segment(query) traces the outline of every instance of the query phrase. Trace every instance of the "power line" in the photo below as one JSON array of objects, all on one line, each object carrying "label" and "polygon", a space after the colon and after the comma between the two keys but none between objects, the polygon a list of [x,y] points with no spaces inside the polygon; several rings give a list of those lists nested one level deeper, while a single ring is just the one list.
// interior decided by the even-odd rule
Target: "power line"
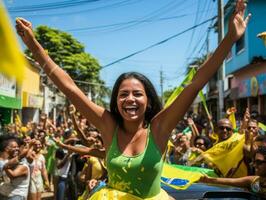
[{"label": "power line", "polygon": [[75,1],[69,0],[67,1],[51,3],[47,3],[36,5],[25,6],[11,7],[8,8],[9,12],[30,12],[34,11],[47,10],[63,8],[75,6],[79,6],[83,4],[95,2],[99,1],[101,0],[77,0]]},{"label": "power line", "polygon": [[[188,16],[196,14],[194,13],[186,13],[188,14],[184,14],[175,16],[164,17],[156,19],[139,20],[135,20],[124,22],[117,23],[111,24],[110,24],[95,26],[79,28],[68,29],[64,31],[75,32],[86,31],[95,29],[99,29],[111,27],[123,25],[125,25],[137,22],[145,23],[150,22],[164,21],[168,20],[177,19]],[[199,12],[206,12],[210,10],[208,10],[203,10]]]},{"label": "power line", "polygon": [[[83,10],[74,11],[68,12],[58,13],[58,12],[51,14],[43,14],[39,13],[31,14],[20,14],[21,16],[28,17],[50,17],[54,16],[67,15],[78,14],[91,12],[101,10],[108,8],[113,8],[117,6],[123,6],[127,5],[132,4],[132,1],[134,2],[136,0],[124,0],[119,2],[118,2],[107,5],[97,7],[93,8],[91,8]],[[21,11],[11,11],[9,10],[13,8],[10,8],[8,9],[11,14],[18,14],[15,12],[23,12]],[[31,13],[35,11],[33,8],[32,10],[26,11]],[[79,5],[75,5],[73,6],[77,6]],[[139,3],[140,0],[138,0]],[[100,0],[96,0],[98,1]]]},{"label": "power line", "polygon": [[[179,3],[175,0],[171,0],[173,1],[169,1],[171,2],[167,4],[152,12],[147,15],[140,18],[139,21],[146,20],[150,20],[159,16],[165,13],[168,13],[169,9],[174,9],[176,5],[177,4]],[[136,22],[130,25],[129,24],[123,27],[120,27],[115,29],[111,31],[107,31],[110,33],[111,32],[116,32],[122,30],[128,29],[132,27],[140,24],[144,22]],[[180,7],[180,2],[179,5]]]},{"label": "power line", "polygon": [[111,24],[107,25],[103,25],[90,27],[78,28],[65,30],[70,32],[81,31],[85,31],[94,29],[98,29],[112,27],[114,26],[125,25],[133,23],[141,23],[146,22],[161,21],[175,19],[187,16],[190,14],[183,14],[183,15],[168,17],[156,19],[142,20],[135,20],[124,22]]},{"label": "power line", "polygon": [[216,18],[216,17],[217,16],[213,17],[199,24],[189,28],[181,32],[167,38],[161,41],[147,47],[141,50],[135,52],[129,55],[112,62],[108,64],[101,67],[101,69],[103,69],[110,66],[115,64],[119,62],[124,60],[141,53],[149,49],[162,44],[178,36],[196,28],[199,26],[200,26]]}]

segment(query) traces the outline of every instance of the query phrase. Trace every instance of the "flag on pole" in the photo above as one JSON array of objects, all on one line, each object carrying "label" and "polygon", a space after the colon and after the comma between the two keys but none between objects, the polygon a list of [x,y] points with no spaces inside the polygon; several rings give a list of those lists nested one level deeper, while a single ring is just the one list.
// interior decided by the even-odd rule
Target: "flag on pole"
[{"label": "flag on pole", "polygon": [[185,86],[189,84],[193,78],[196,72],[197,71],[193,68],[191,68],[191,69],[179,87],[177,87],[168,99],[166,103],[165,102],[165,107],[168,107],[179,95],[183,90],[185,87]]},{"label": "flag on pole", "polygon": [[27,62],[23,55],[20,51],[20,47],[17,40],[15,33],[12,27],[7,13],[3,3],[4,2],[0,1],[0,45],[1,43],[0,52],[0,73],[2,73],[8,76],[9,77],[15,77],[18,83],[22,83],[24,71]]},{"label": "flag on pole", "polygon": [[[179,87],[177,87],[168,99],[166,103],[165,102],[165,107],[167,107],[176,99],[186,86],[187,85],[191,82],[193,78],[196,73],[196,69],[195,68],[191,68],[191,69],[188,73],[183,81]],[[202,91],[203,90],[200,90],[199,95],[201,99],[203,106],[208,116],[210,116],[210,114],[208,110],[205,97]],[[210,124],[213,131],[214,129],[214,127],[212,122],[210,122]]]},{"label": "flag on pole", "polygon": [[[201,99],[202,103],[206,113],[208,116],[209,119],[211,115],[210,114],[208,110],[208,109],[205,97],[202,90],[200,90],[199,95]],[[214,126],[212,122],[213,121],[210,121],[210,125],[213,132],[214,130]]]}]

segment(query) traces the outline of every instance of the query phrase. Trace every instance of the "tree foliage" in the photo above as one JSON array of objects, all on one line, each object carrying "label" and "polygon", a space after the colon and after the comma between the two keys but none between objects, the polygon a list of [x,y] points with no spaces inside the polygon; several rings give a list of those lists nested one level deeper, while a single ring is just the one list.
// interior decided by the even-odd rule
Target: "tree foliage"
[{"label": "tree foliage", "polygon": [[[85,92],[92,92],[92,98],[94,101],[96,94],[99,103],[103,105],[106,105],[102,99],[107,95],[109,91],[104,85],[104,81],[101,80],[99,75],[100,69],[99,61],[89,54],[85,52],[85,48],[83,44],[82,44],[71,35],[65,32],[55,29],[50,28],[46,26],[38,26],[35,31],[36,38],[48,53],[51,58],[72,77],[72,79],[91,83],[93,84],[80,83],[76,84]],[[31,57],[32,57],[31,53],[26,49],[26,54]],[[97,85],[101,85],[100,90],[98,89]]]}]

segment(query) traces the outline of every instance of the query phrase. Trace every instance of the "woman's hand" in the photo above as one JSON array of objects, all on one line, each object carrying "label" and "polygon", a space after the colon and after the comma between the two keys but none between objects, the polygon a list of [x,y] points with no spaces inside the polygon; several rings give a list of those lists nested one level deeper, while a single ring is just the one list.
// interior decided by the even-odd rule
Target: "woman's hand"
[{"label": "woman's hand", "polygon": [[228,108],[226,112],[227,116],[228,116],[232,114],[237,112],[235,111],[237,111],[235,107],[232,107]]},{"label": "woman's hand", "polygon": [[235,11],[232,15],[230,20],[229,22],[228,33],[235,42],[243,35],[247,26],[249,20],[251,16],[251,14],[247,14],[249,15],[245,18],[245,14],[246,4],[244,1],[245,0],[238,0],[236,4]]},{"label": "woman's hand", "polygon": [[92,191],[95,186],[96,186],[98,182],[96,179],[92,179],[88,181],[87,182],[87,187],[89,191]]},{"label": "woman's hand", "polygon": [[209,176],[203,175],[205,176],[201,176],[199,180],[198,181],[198,182],[205,183],[210,183],[211,178],[207,177]]},{"label": "woman's hand", "polygon": [[17,18],[16,21],[16,29],[18,34],[21,38],[23,41],[27,46],[31,44],[31,43],[34,39],[35,38],[32,28],[32,24],[28,21],[22,18]]},{"label": "woman's hand", "polygon": [[58,138],[52,137],[52,139],[59,147],[63,146],[63,144],[60,139],[61,138]]},{"label": "woman's hand", "polygon": [[69,114],[71,115],[75,114],[76,110],[74,105],[72,103],[69,107]]},{"label": "woman's hand", "polygon": [[51,191],[51,187],[50,186],[49,181],[45,181],[44,186],[45,190],[47,191]]}]

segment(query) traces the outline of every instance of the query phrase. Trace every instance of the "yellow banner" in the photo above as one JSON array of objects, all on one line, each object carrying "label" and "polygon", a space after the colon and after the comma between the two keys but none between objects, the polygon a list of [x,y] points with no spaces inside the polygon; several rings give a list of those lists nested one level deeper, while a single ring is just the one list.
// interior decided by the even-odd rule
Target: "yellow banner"
[{"label": "yellow banner", "polygon": [[220,172],[220,175],[224,177],[240,177],[247,176],[247,169],[243,161],[243,148],[245,139],[244,135],[239,134],[235,133],[228,139],[215,145],[210,149],[203,153],[192,162],[194,163],[204,161],[208,163],[212,163],[218,172]]},{"label": "yellow banner", "polygon": [[23,55],[20,51],[20,48],[14,32],[11,26],[11,22],[9,20],[8,15],[2,2],[1,0],[0,2],[0,45],[1,43],[0,52],[0,73],[2,73],[8,76],[9,77],[14,77],[17,79],[18,83],[22,83],[23,77],[24,69],[26,65],[26,61]]}]

